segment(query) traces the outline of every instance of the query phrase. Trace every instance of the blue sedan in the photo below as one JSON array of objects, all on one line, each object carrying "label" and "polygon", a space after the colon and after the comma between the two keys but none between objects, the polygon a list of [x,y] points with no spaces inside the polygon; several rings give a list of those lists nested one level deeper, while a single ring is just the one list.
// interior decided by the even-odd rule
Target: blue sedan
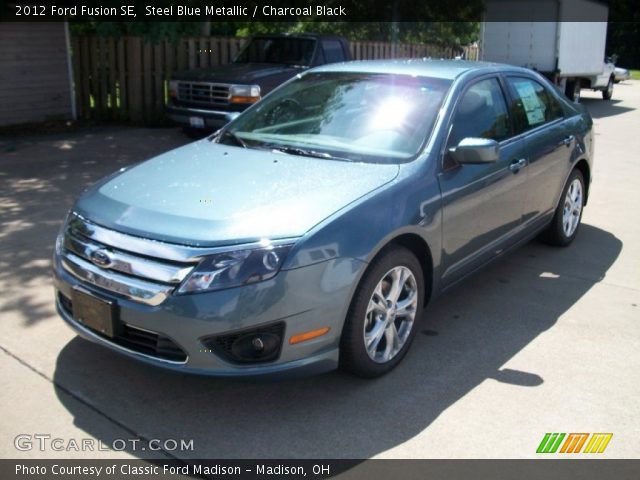
[{"label": "blue sedan", "polygon": [[576,238],[591,182],[593,142],[592,120],[582,107],[567,100],[547,80],[533,71],[503,65],[458,61],[406,60],[343,63],[317,68],[296,77],[247,110],[216,134],[118,172],[90,187],[70,210],[56,243],[54,266],[57,310],[66,323],[85,338],[139,361],[184,372],[223,376],[315,374],[339,367],[363,377],[376,377],[393,369],[406,355],[427,302],[508,251],[538,236],[554,245],[567,246]]}]

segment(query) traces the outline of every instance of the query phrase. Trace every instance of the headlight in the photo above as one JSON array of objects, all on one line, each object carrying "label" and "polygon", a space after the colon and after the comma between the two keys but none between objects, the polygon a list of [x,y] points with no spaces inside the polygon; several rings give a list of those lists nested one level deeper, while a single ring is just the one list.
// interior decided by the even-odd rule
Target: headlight
[{"label": "headlight", "polygon": [[229,92],[230,98],[230,103],[254,103],[260,100],[260,86],[256,85],[231,85]]},{"label": "headlight", "polygon": [[66,215],[62,224],[58,232],[55,243],[55,254],[59,256],[62,254],[63,250],[64,240],[64,236],[67,229],[70,218],[72,214],[70,210]]},{"label": "headlight", "polygon": [[217,254],[204,258],[194,269],[184,281],[178,291],[179,294],[218,290],[249,284],[269,279],[276,275],[292,245],[272,246],[261,248],[234,251]]}]

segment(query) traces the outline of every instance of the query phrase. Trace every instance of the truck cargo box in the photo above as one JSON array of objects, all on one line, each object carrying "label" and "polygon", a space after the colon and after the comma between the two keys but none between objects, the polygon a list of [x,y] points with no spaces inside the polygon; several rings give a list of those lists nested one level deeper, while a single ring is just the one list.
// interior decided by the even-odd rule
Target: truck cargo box
[{"label": "truck cargo box", "polygon": [[[539,71],[564,77],[599,75],[602,71],[605,53],[608,7],[601,2],[593,0],[487,0],[483,21],[481,27],[481,59],[531,68]],[[598,21],[570,21],[578,18],[577,11],[583,16]],[[512,21],[524,18],[530,21]]]}]

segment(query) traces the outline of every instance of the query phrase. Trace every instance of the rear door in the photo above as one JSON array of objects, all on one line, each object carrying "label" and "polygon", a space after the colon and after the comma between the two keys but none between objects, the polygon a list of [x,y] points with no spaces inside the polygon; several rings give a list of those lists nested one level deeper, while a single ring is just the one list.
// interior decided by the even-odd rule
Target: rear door
[{"label": "rear door", "polygon": [[526,201],[524,205],[524,223],[534,223],[554,210],[566,176],[572,149],[575,145],[575,138],[570,133],[565,122],[563,109],[552,93],[541,83],[531,78],[523,76],[510,76],[506,78],[511,98],[511,111],[517,133],[524,136],[527,155],[529,161],[526,191]]},{"label": "rear door", "polygon": [[[522,137],[514,138],[502,84],[498,76],[491,76],[475,81],[461,95],[453,114],[439,180],[443,201],[443,249],[445,268],[442,281],[448,284],[456,281],[498,254],[521,225],[526,177],[526,154]],[[446,152],[464,138],[469,137],[489,138],[498,141],[500,146],[500,157],[496,163],[458,165]]]}]

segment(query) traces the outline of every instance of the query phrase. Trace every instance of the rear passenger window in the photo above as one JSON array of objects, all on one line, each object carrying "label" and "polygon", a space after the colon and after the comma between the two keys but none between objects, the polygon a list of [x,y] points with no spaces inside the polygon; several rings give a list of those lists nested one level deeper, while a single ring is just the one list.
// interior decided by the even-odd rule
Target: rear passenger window
[{"label": "rear passenger window", "polygon": [[345,60],[344,51],[341,42],[334,40],[323,40],[323,48],[326,62],[328,63],[341,62]]},{"label": "rear passenger window", "polygon": [[449,140],[449,146],[455,146],[463,139],[468,137],[485,138],[500,141],[509,137],[509,122],[506,103],[500,86],[496,78],[478,81],[464,93],[457,107]]},{"label": "rear passenger window", "polygon": [[515,101],[512,109],[517,127],[519,132],[525,131],[563,117],[562,107],[549,91],[542,85],[536,81],[531,79],[520,77],[509,77],[508,82],[512,90]]}]

